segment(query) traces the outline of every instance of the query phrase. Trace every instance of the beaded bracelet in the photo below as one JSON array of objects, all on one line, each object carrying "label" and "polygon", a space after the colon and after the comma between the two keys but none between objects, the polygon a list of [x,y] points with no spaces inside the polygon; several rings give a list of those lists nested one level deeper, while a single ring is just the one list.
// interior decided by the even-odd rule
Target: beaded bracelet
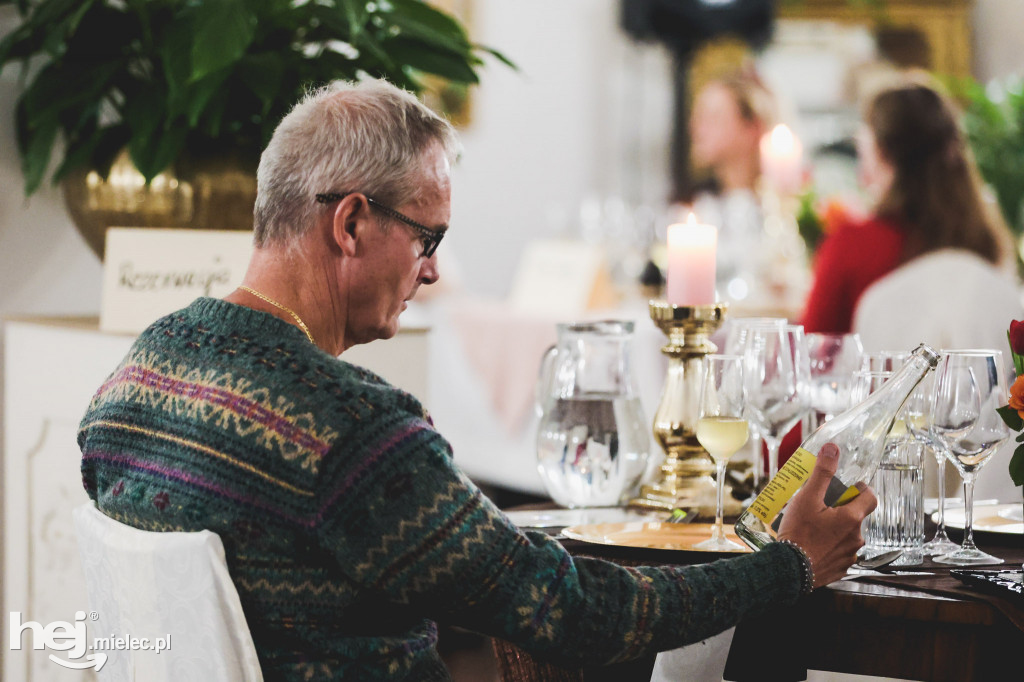
[{"label": "beaded bracelet", "polygon": [[806,594],[811,592],[814,588],[814,574],[812,565],[809,557],[803,549],[798,545],[788,540],[781,540],[780,543],[791,547],[795,549],[801,560],[802,570],[803,585],[801,590],[801,594]]}]

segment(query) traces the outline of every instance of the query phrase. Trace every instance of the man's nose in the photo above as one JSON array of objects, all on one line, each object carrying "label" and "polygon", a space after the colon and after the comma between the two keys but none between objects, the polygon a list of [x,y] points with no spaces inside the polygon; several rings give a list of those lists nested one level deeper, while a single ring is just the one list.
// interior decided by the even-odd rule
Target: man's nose
[{"label": "man's nose", "polygon": [[420,270],[419,279],[420,283],[428,285],[436,282],[439,278],[439,269],[437,259],[437,254],[436,252],[428,258],[423,260]]}]

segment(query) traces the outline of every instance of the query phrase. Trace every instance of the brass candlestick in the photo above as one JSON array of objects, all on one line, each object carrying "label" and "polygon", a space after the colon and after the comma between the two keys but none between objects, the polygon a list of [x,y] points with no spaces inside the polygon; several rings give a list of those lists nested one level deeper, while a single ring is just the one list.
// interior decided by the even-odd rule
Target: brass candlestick
[{"label": "brass candlestick", "polygon": [[630,505],[658,509],[672,509],[679,507],[711,509],[713,515],[716,488],[712,475],[715,469],[711,458],[696,439],[695,428],[698,421],[703,357],[718,350],[708,338],[722,323],[727,307],[726,303],[692,306],[677,306],[661,301],[649,301],[650,317],[668,337],[668,343],[660,349],[669,359],[666,379],[653,423],[653,434],[666,456],[657,482],[642,487],[640,497],[632,501]]}]

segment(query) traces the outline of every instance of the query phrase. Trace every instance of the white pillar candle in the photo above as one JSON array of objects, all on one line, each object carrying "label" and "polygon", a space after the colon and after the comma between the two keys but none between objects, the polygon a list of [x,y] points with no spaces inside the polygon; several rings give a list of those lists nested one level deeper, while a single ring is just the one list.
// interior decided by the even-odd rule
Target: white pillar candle
[{"label": "white pillar candle", "polygon": [[695,215],[691,212],[686,223],[670,225],[667,230],[667,244],[668,258],[666,278],[666,293],[668,303],[679,306],[707,305],[715,303],[716,254],[717,244],[717,228],[710,225],[698,224]]},{"label": "white pillar candle", "polygon": [[801,142],[786,125],[779,124],[761,138],[760,145],[762,172],[765,181],[771,189],[782,194],[792,195],[798,192],[802,184],[803,163]]}]

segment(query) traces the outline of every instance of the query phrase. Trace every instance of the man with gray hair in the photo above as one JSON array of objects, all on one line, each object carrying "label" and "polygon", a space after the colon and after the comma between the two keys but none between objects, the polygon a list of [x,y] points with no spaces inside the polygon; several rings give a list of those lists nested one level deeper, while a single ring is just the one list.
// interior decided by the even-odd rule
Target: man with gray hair
[{"label": "man with gray hair", "polygon": [[748,556],[704,566],[680,568],[625,568],[597,560],[575,559],[545,534],[521,533],[455,466],[449,446],[415,398],[337,357],[353,345],[395,335],[400,314],[420,286],[439,279],[435,250],[449,226],[450,169],[457,147],[452,128],[409,94],[380,81],[332,85],[309,95],[282,121],[260,161],[254,251],[243,285],[222,300],[203,298],[151,325],[95,395],[81,424],[82,474],[86,490],[103,513],[138,528],[169,531],[211,530],[220,535],[267,680],[449,680],[436,648],[437,621],[459,625],[516,643],[539,658],[573,665],[620,661],[698,641],[841,576],[861,545],[859,523],[875,503],[869,490],[842,509],[825,508],[820,499],[836,464],[831,452],[822,452],[815,474],[789,507],[778,543]]}]

